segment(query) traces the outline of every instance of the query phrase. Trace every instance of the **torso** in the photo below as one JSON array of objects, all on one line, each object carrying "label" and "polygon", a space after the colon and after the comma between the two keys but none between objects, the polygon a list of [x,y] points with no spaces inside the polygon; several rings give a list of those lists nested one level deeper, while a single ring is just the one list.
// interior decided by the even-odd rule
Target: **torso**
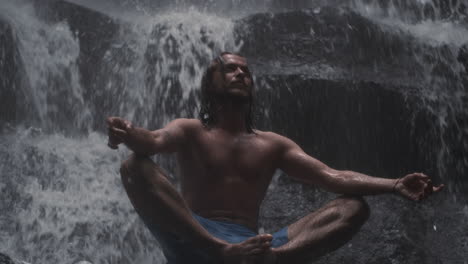
[{"label": "torso", "polygon": [[182,194],[192,211],[206,218],[230,221],[245,225],[253,229],[257,229],[257,223],[259,208],[277,166],[278,146],[274,142],[273,133],[258,131],[250,134],[246,133],[231,134],[224,130],[216,128],[207,129],[197,120],[192,122],[198,122],[189,134],[187,142],[178,153],[178,158],[181,175]]}]

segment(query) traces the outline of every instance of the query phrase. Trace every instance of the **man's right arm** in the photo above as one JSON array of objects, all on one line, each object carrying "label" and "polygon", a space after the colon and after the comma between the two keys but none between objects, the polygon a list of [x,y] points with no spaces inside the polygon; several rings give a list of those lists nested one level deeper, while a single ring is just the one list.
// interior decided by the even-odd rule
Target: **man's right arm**
[{"label": "man's right arm", "polygon": [[139,155],[149,156],[158,153],[167,153],[176,152],[186,141],[186,131],[190,124],[190,119],[175,119],[163,128],[153,131],[148,130],[143,128],[135,127],[129,122],[119,117],[109,117],[107,121],[109,129],[109,145],[111,148],[121,143],[123,143],[132,151]]}]

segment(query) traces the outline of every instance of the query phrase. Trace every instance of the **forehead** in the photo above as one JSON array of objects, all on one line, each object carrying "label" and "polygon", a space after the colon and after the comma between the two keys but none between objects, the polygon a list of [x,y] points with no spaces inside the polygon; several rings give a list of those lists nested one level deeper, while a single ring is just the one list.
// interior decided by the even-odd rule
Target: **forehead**
[{"label": "forehead", "polygon": [[238,55],[232,54],[224,54],[223,57],[225,64],[233,64],[245,66],[247,65],[247,61],[246,58],[242,57]]}]

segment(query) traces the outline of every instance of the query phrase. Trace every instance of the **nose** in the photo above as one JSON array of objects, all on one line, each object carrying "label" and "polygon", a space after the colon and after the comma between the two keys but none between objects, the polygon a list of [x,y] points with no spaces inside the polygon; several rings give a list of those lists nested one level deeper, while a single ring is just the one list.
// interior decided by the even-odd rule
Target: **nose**
[{"label": "nose", "polygon": [[242,67],[237,67],[236,70],[236,75],[239,75],[244,76],[245,74],[245,72],[240,68]]}]

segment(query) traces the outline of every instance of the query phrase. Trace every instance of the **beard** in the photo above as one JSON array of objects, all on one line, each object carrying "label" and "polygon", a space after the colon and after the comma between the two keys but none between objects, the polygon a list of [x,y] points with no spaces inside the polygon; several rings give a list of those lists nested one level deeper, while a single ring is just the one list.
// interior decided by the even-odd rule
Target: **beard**
[{"label": "beard", "polygon": [[241,106],[250,104],[252,100],[252,96],[251,92],[235,90],[225,90],[223,93],[218,96],[218,102],[222,105],[226,104],[230,104],[236,106]]},{"label": "beard", "polygon": [[226,103],[230,103],[234,105],[242,105],[250,103],[252,97],[251,94],[249,94],[234,92],[229,91],[224,94],[223,98],[225,102]]},{"label": "beard", "polygon": [[253,114],[255,106],[255,100],[254,87],[253,85],[241,92],[236,89],[226,89],[230,87],[222,87],[225,89],[202,89],[201,106],[199,113],[199,118],[205,125],[209,127],[217,123],[216,113],[225,109],[230,109],[244,112],[249,133],[253,132]]},{"label": "beard", "polygon": [[229,84],[225,85],[222,94],[219,95],[223,98],[219,98],[225,101],[225,103],[230,103],[236,105],[241,104],[246,104],[251,102],[252,98],[252,87],[248,87],[244,84],[243,83],[241,84]]},{"label": "beard", "polygon": [[215,90],[208,92],[209,96],[207,97],[211,97],[217,105],[221,106],[226,105],[240,106],[247,105],[251,103],[253,98],[252,92],[252,88],[248,88],[245,86],[241,88],[239,87],[224,85],[223,89]]}]

